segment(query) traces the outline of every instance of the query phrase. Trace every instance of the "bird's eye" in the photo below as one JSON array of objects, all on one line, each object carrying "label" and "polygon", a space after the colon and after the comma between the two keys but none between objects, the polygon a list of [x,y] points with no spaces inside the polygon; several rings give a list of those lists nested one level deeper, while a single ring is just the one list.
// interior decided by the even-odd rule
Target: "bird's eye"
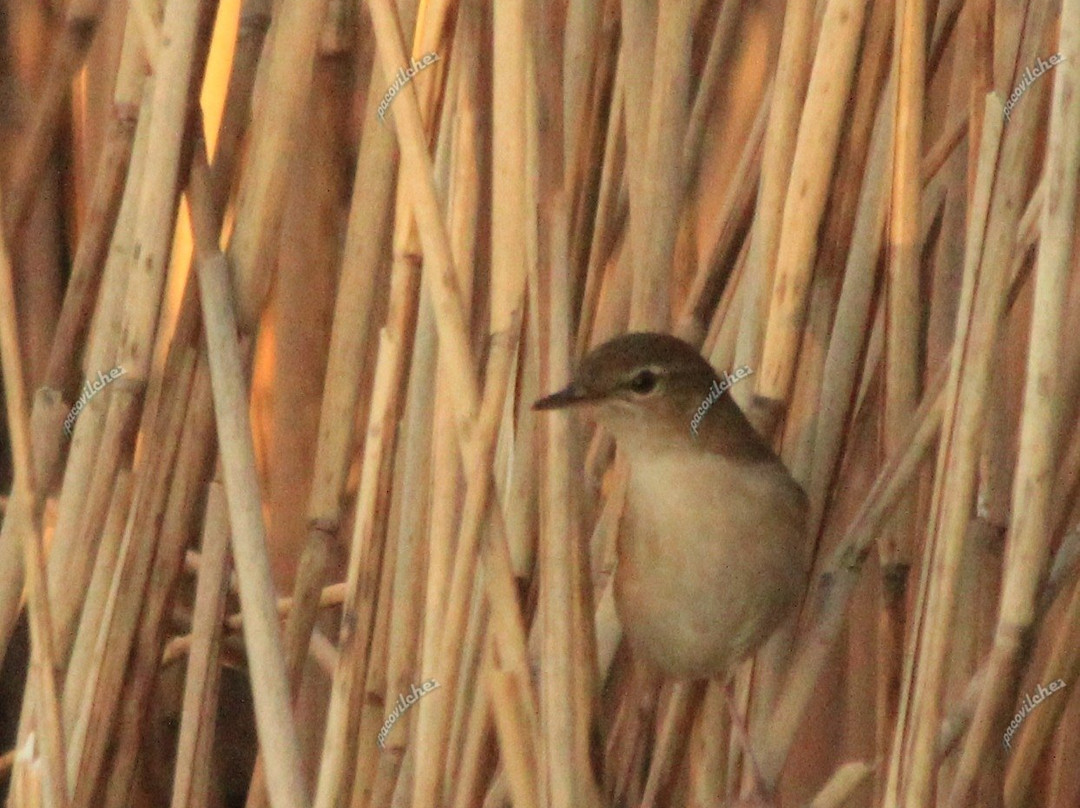
[{"label": "bird's eye", "polygon": [[655,389],[657,382],[657,377],[655,373],[649,370],[642,370],[635,375],[629,382],[629,388],[635,393],[644,395],[650,393]]}]

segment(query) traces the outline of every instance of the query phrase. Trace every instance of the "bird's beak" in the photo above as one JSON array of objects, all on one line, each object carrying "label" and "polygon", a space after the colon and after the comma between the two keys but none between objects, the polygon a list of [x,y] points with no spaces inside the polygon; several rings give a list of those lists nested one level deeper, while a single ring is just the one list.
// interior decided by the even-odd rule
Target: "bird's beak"
[{"label": "bird's beak", "polygon": [[558,409],[597,401],[601,396],[589,392],[576,383],[571,383],[567,388],[535,401],[532,408],[537,411]]}]

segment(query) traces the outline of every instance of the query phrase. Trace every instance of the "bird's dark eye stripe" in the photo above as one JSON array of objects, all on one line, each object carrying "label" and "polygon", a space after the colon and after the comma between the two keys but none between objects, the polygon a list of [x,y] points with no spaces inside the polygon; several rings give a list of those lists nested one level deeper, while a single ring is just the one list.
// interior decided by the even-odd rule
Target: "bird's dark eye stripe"
[{"label": "bird's dark eye stripe", "polygon": [[629,380],[628,387],[634,392],[644,394],[650,392],[655,388],[657,380],[657,375],[652,371],[647,369],[638,372]]}]

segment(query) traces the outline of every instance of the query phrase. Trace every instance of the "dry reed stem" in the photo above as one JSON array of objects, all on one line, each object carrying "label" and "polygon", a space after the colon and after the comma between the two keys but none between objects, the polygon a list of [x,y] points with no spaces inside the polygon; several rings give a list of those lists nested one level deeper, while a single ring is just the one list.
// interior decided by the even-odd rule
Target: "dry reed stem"
[{"label": "dry reed stem", "polygon": [[[314,804],[329,808],[348,787],[347,763],[355,756],[351,724],[357,679],[363,681],[370,660],[368,650],[375,608],[377,572],[382,564],[386,538],[383,518],[394,447],[396,423],[400,415],[406,360],[414,344],[418,289],[418,258],[408,250],[407,237],[399,227],[394,238],[394,261],[386,326],[380,332],[371,400],[349,557],[339,639],[340,657],[334,674]],[[402,202],[402,191],[399,186],[397,201]]]},{"label": "dry reed stem", "polygon": [[238,320],[245,334],[252,332],[265,305],[273,277],[273,259],[285,205],[291,150],[297,141],[299,124],[309,97],[319,35],[325,18],[328,0],[285,0],[278,5],[259,66],[252,106],[248,152],[239,181],[234,226],[226,255],[232,268]]},{"label": "dry reed stem", "polygon": [[[995,265],[988,261],[983,239],[989,240],[994,184],[1001,127],[997,98],[991,95],[986,104],[978,181],[966,239],[964,275],[953,352],[957,358],[950,370],[948,400],[936,467],[934,499],[918,603],[925,604],[913,621],[900,712],[903,717],[897,724],[886,796],[888,806],[898,793],[900,756],[910,754],[916,762],[905,771],[905,800],[925,800],[932,778],[931,754],[940,718],[940,701],[947,647],[955,612],[955,586],[961,547],[974,494],[974,475],[977,465],[977,443],[986,392],[990,357],[998,319],[995,307],[999,296],[994,276]],[[917,658],[911,651],[917,639],[922,647]],[[910,715],[906,704],[911,699]]]},{"label": "dry reed stem", "polygon": [[33,483],[32,475],[29,419],[26,408],[22,361],[18,333],[12,267],[4,233],[0,232],[0,332],[4,377],[5,409],[11,444],[12,464],[16,471],[19,490],[9,498],[5,512],[2,548],[10,548],[0,563],[0,592],[5,600],[3,612],[0,616],[0,664],[3,660],[10,637],[15,628],[23,586],[26,540],[23,533],[32,529]]},{"label": "dry reed stem", "polygon": [[133,148],[139,107],[139,98],[144,81],[143,69],[133,37],[125,37],[122,45],[111,112],[71,271],[56,329],[42,386],[37,392],[31,417],[35,453],[42,482],[46,484],[59,474],[62,442],[59,419],[67,411],[62,396],[74,371],[74,360],[80,341],[89,329],[91,313],[104,269],[110,235],[115,228]]},{"label": "dry reed stem", "polygon": [[[22,542],[13,539],[10,531],[15,525],[15,521],[5,520],[0,536],[0,562],[0,660],[2,660],[17,617],[22,586]],[[55,473],[56,454],[55,441],[59,440],[58,430],[61,413],[66,416],[66,407],[61,403],[54,403],[53,407],[58,412],[51,417],[45,410],[53,395],[46,394],[41,403],[36,399],[31,415],[32,442],[41,486],[48,485]],[[63,607],[65,593],[75,592],[76,588],[54,587],[53,606],[54,627],[57,631],[57,654],[60,659],[66,658],[70,641],[70,629],[66,628],[74,618],[73,609]],[[131,110],[132,60],[122,60],[117,82],[115,101],[118,118],[130,116]],[[65,308],[50,358],[50,369],[47,373],[46,382],[53,377],[53,370],[60,361],[58,354],[64,354],[62,374],[69,372],[65,366],[71,361],[74,345],[58,350],[67,312]],[[64,557],[63,544],[55,540],[49,556],[49,579],[55,582],[60,580],[53,565]],[[83,439],[73,446],[72,455],[81,458],[89,468],[90,454],[82,451],[88,444],[84,427]],[[58,516],[56,532],[59,536],[71,535],[71,530],[62,527],[64,520]],[[73,475],[81,487],[87,485],[89,476]],[[134,165],[130,172],[131,176],[139,177],[141,169]],[[74,273],[70,284],[74,284],[84,275]],[[66,497],[62,497],[62,503],[70,509],[71,501]],[[93,422],[88,412],[79,421]],[[92,348],[87,352],[92,362],[95,354]],[[48,431],[47,439],[34,437],[38,434],[42,434]],[[91,236],[88,232],[80,241],[80,245]],[[102,406],[102,401],[95,401],[90,406]],[[79,250],[76,255],[76,260],[85,254]],[[122,175],[123,166],[117,166],[118,173]],[[133,83],[141,87],[141,78]],[[55,446],[50,449],[42,449],[46,445]],[[126,53],[135,46],[132,42]],[[102,234],[109,231],[105,228],[101,228]],[[69,484],[68,490],[77,487]],[[118,225],[115,231],[124,229]],[[135,193],[133,189],[125,194]]]},{"label": "dry reed stem", "polygon": [[[1077,141],[1080,125],[1074,101],[1080,78],[1075,62],[1080,56],[1080,43],[1074,29],[1063,29],[1062,48],[1066,48],[1064,68],[1055,75],[1046,171],[1048,185],[1042,219],[1020,437],[1012,496],[1012,517],[1000,609],[991,655],[989,678],[966,741],[950,799],[951,806],[968,805],[980,759],[989,740],[990,722],[1001,714],[1019,675],[1017,660],[1024,637],[1033,620],[1037,585],[1044,571],[1049,551],[1049,516],[1052,473],[1057,459],[1062,405],[1054,395],[1068,274],[1072,261],[1073,233],[1077,203],[1076,171],[1080,163]],[[1041,35],[1044,6],[1038,3],[1028,20],[1032,40]],[[1080,6],[1070,2],[1068,21],[1075,25],[1080,18]],[[1033,133],[1033,125],[1029,123],[1021,133]],[[1015,217],[1013,205],[1008,212]]]},{"label": "dry reed stem", "polygon": [[851,114],[851,121],[842,136],[840,151],[846,158],[837,164],[837,173],[831,192],[832,198],[825,232],[821,240],[821,254],[818,258],[818,266],[827,267],[847,261],[852,244],[852,233],[857,221],[857,208],[865,177],[871,176],[866,170],[870,155],[871,140],[881,103],[886,99],[890,105],[895,97],[895,86],[890,93],[884,91],[893,74],[889,58],[893,49],[894,5],[886,0],[875,0],[866,17],[861,48],[861,61],[853,90],[854,109]]},{"label": "dry reed stem", "polygon": [[128,272],[130,279],[125,294],[123,323],[114,363],[125,371],[123,377],[109,387],[107,416],[96,452],[94,472],[79,511],[79,524],[63,535],[58,521],[55,554],[60,561],[55,569],[50,563],[51,574],[63,571],[67,591],[74,593],[60,617],[61,621],[78,608],[91,565],[79,562],[87,547],[94,547],[105,518],[108,501],[119,465],[131,451],[142,395],[149,373],[156,327],[158,322],[176,208],[182,143],[198,42],[200,0],[172,0],[167,4],[162,25],[168,43],[162,50],[160,68],[171,80],[154,82],[149,108],[153,112],[148,126],[145,170],[139,180],[136,212],[132,232],[133,244]]},{"label": "dry reed stem", "polygon": [[[346,586],[344,582],[340,582],[324,586],[318,593],[317,609],[321,610],[341,605],[344,599]],[[281,597],[276,600],[276,606],[278,614],[286,618],[294,607],[295,602],[293,597]],[[242,615],[237,613],[225,616],[224,621],[225,627],[232,630],[242,629]],[[201,571],[201,560],[197,568]]]},{"label": "dry reed stem", "polygon": [[[439,367],[435,379],[434,441],[432,448],[432,501],[428,534],[428,562],[420,669],[435,670],[438,664],[446,602],[452,571],[452,557],[461,505],[460,466],[454,430],[454,416],[447,392],[450,377],[440,351]],[[480,197],[480,179],[477,172],[478,127],[475,92],[467,78],[473,74],[469,71],[460,83],[458,129],[455,135],[455,165],[451,167],[450,226],[451,248],[466,317],[471,317],[475,252],[475,223]],[[470,4],[461,10],[462,25],[468,27],[457,56],[466,64],[478,56],[480,29],[476,6]],[[477,709],[487,710],[487,690],[480,687],[470,713],[469,726],[479,732],[490,725],[490,714],[483,718],[475,716]],[[462,767],[471,760],[473,776],[478,778],[479,756],[482,739],[469,736],[473,744],[465,749]],[[425,720],[422,713],[418,726]]]},{"label": "dry reed stem", "polygon": [[[544,468],[540,514],[541,526],[538,558],[542,620],[541,717],[544,736],[543,750],[547,796],[545,801],[558,808],[564,808],[583,803],[582,784],[575,783],[574,748],[572,621],[573,557],[569,544],[578,540],[569,508],[571,500],[569,420],[564,416],[550,419],[543,424]],[[554,385],[570,376],[569,321],[569,302],[566,284],[553,284],[539,289],[541,317],[546,319],[546,339],[540,344],[541,378]],[[557,193],[550,197],[541,215],[546,220],[549,239],[545,252],[549,278],[566,277],[568,219],[564,197]]]},{"label": "dry reed stem", "polygon": [[[577,177],[583,154],[587,145],[583,141],[582,132],[587,131],[588,103],[590,99],[590,79],[597,73],[596,66],[599,58],[595,52],[600,34],[605,3],[592,0],[573,0],[567,4],[565,40],[562,74],[564,78],[563,99],[563,160],[568,175],[567,188],[574,189],[580,187]],[[493,156],[498,156],[498,149],[493,149]],[[495,117],[496,124],[501,117],[501,113]]]},{"label": "dry reed stem", "polygon": [[[385,241],[394,168],[392,135],[382,127],[376,126],[370,113],[361,143],[354,182],[325,377],[311,489],[307,508],[308,533],[297,569],[291,598],[296,607],[290,610],[284,630],[284,647],[291,690],[297,694],[318,609],[318,600],[329,569],[331,544],[340,526],[346,473],[361,389],[360,374],[371,341],[370,318],[378,273],[371,268],[379,262],[379,253]],[[265,804],[265,764],[260,754],[256,761],[246,803],[249,808]],[[368,90],[372,94],[381,86],[382,72],[373,69]]]},{"label": "dry reed stem", "polygon": [[[299,746],[290,708],[291,701],[274,606],[273,589],[265,546],[265,537],[240,351],[237,341],[237,321],[230,299],[228,267],[224,256],[215,249],[216,234],[201,230],[206,225],[194,214],[199,284],[214,397],[214,409],[229,507],[232,546],[239,585],[245,642],[251,664],[251,680],[260,745],[267,760],[267,776],[270,804],[276,808],[304,808],[309,802],[301,771]],[[202,188],[199,204],[209,205],[209,194]],[[196,154],[196,162],[206,158]]]},{"label": "dry reed stem", "polygon": [[894,106],[890,101],[890,84],[882,94],[870,142],[866,178],[861,191],[841,288],[825,362],[820,411],[816,428],[814,454],[807,490],[810,502],[808,535],[816,537],[820,531],[826,508],[828,492],[831,487],[844,443],[844,427],[849,418],[850,405],[859,369],[857,360],[866,350],[879,256],[884,236],[892,158],[891,137]]},{"label": "dry reed stem", "polygon": [[1039,225],[1044,205],[1046,179],[1043,175],[1030,198],[1018,225],[1017,236],[1017,244],[1010,270],[1010,283],[1008,305],[1010,311],[1026,284],[1035,263],[1031,259],[1031,249],[1038,243],[1040,235]]},{"label": "dry reed stem", "polygon": [[689,780],[688,808],[706,808],[713,805],[714,795],[724,793],[724,777],[723,766],[725,741],[730,735],[729,728],[724,723],[730,718],[723,691],[723,684],[713,680],[707,686],[701,708],[697,712],[690,734],[687,766]]},{"label": "dry reed stem", "polygon": [[[124,468],[118,475],[102,536],[95,559],[94,567],[80,619],[87,626],[100,626],[105,618],[111,586],[124,535],[124,530],[133,495],[133,479],[130,470]],[[84,693],[97,635],[94,631],[84,630],[77,633],[68,666],[70,684],[65,680],[65,697],[63,701],[65,727],[70,729],[77,719],[79,703],[78,698],[68,698],[67,693]]]},{"label": "dry reed stem", "polygon": [[[597,52],[588,89],[589,96],[575,125],[582,130],[576,152],[561,155],[565,173],[563,184],[571,208],[571,298],[577,300],[587,282],[588,258],[592,246],[604,165],[608,156],[605,151],[612,128],[611,119],[620,107],[616,93],[622,91],[619,76],[619,31],[616,13],[617,0],[606,0],[602,5],[603,15],[593,36],[592,49]],[[542,53],[549,46],[556,52],[574,47],[570,27],[563,37],[556,32],[548,36],[547,45],[542,45]],[[574,113],[568,109],[563,96],[562,101],[562,120],[575,121],[564,116]],[[580,309],[576,305],[573,313],[575,328],[579,328]],[[569,69],[568,55],[564,53],[563,70]],[[576,78],[563,72],[564,80],[572,82]],[[613,131],[622,132],[621,124]],[[564,124],[564,136],[569,127]]]},{"label": "dry reed stem", "polygon": [[[498,203],[491,208],[491,293],[493,298],[513,299],[520,295],[526,275],[520,270],[522,245],[526,242],[526,146],[524,134],[526,127],[526,61],[529,50],[526,45],[526,6],[523,0],[505,0],[492,8],[493,63],[492,70],[492,105],[499,113],[492,116],[491,195]],[[492,333],[504,332],[510,325],[510,310],[500,312],[498,321],[493,315],[490,326]]]},{"label": "dry reed stem", "polygon": [[[1007,52],[1007,47],[995,48],[996,28],[1000,23],[994,18],[1006,10],[987,0],[977,0],[969,4],[965,3],[961,13],[968,15],[967,23],[970,27],[972,51],[970,74],[966,82],[969,86],[968,97],[969,144],[967,168],[967,200],[972,200],[978,170],[978,144],[982,142],[983,105],[985,95],[995,87],[995,61]],[[1006,26],[1011,31],[1016,26]]]},{"label": "dry reed stem", "polygon": [[[487,646],[486,637],[490,624],[490,612],[485,592],[476,588],[470,599],[467,630],[462,643],[462,662],[454,701],[452,721],[449,735],[447,759],[442,767],[444,780],[443,796],[449,794],[451,782],[463,765],[464,746],[469,743],[468,732],[477,731],[486,726],[493,732],[493,719],[486,724],[480,722],[474,711],[482,703],[487,705],[486,709],[491,710],[490,695],[479,696],[471,683],[480,681],[483,674],[483,655]],[[488,793],[506,787],[506,783],[497,777],[488,783]]]},{"label": "dry reed stem", "polygon": [[158,24],[157,18],[160,8],[154,0],[132,0],[128,7],[130,16],[134,21],[139,31],[142,42],[142,48],[146,62],[152,72],[157,72],[162,44],[162,37]]},{"label": "dry reed stem", "polygon": [[[689,83],[694,25],[702,0],[664,0],[658,4],[654,57],[645,134],[644,164],[638,170],[641,175],[637,188],[631,183],[631,222],[629,247],[634,269],[634,281],[631,301],[630,326],[632,330],[667,331],[671,315],[671,266],[685,190],[683,151],[690,111]],[[638,60],[648,59],[649,50],[637,55]]]},{"label": "dry reed stem", "polygon": [[[379,264],[388,229],[392,186],[395,170],[393,135],[385,127],[377,125],[373,108],[368,110],[355,173],[327,362],[311,488],[307,506],[308,534],[299,562],[293,589],[293,604],[284,631],[284,645],[291,689],[297,693],[310,638],[317,615],[317,603],[329,569],[331,544],[341,524],[343,496],[361,388],[360,379],[364,358],[372,343],[371,316],[378,272],[372,270]],[[265,804],[265,775],[262,757],[258,756],[247,799],[248,808]],[[374,96],[385,82],[384,73],[376,67],[370,74],[368,93]]]},{"label": "dry reed stem", "polygon": [[[151,95],[146,93],[141,106],[121,207],[111,240],[96,312],[84,363],[87,370],[113,367],[121,334],[123,310],[138,205],[138,199],[149,145]],[[98,458],[98,450],[114,385],[110,385],[91,400],[76,422],[58,502],[54,536],[49,557],[49,580],[71,582],[68,565],[81,562],[75,554],[82,513]],[[56,589],[56,622],[58,648],[62,659],[67,656],[73,638],[82,593],[75,586]]]},{"label": "dry reed stem", "polygon": [[[744,238],[734,263],[729,281],[713,314],[702,348],[703,353],[714,367],[730,367],[734,365],[743,314],[745,310],[745,295],[750,293],[747,266],[748,257],[751,246],[751,238]],[[752,196],[746,200],[748,214],[752,212]]]},{"label": "dry reed stem", "polygon": [[[30,454],[30,436],[27,398],[19,339],[11,263],[5,237],[0,232],[0,353],[2,357],[6,411],[14,470],[14,495],[12,508],[4,520],[15,522],[13,533],[21,539],[30,628],[31,658],[26,691],[36,685],[36,722],[42,738],[46,787],[46,804],[54,808],[68,808],[69,794],[64,776],[66,761],[60,706],[56,681],[57,671],[50,604],[41,544],[41,510],[35,489],[35,472]],[[3,197],[0,193],[0,210],[3,204]]]},{"label": "dry reed stem", "polygon": [[[353,787],[354,803],[358,802],[360,790],[370,788],[379,796],[378,805],[390,793],[408,738],[408,722],[399,722],[406,730],[393,732],[379,746],[386,751],[375,750],[375,736],[382,721],[381,707],[394,702],[394,694],[407,694],[413,683],[425,680],[416,675],[417,656],[416,652],[423,602],[423,585],[426,569],[426,545],[421,538],[425,536],[430,505],[425,494],[431,478],[430,460],[433,437],[430,430],[435,404],[426,386],[437,370],[437,345],[431,308],[422,294],[410,362],[406,401],[401,418],[402,436],[398,443],[394,469],[393,501],[386,557],[393,556],[393,565],[385,564],[383,577],[394,598],[384,607],[388,618],[387,637],[381,659],[373,651],[369,662],[367,691],[375,709],[365,711],[361,719]],[[371,783],[376,763],[380,763],[379,783]],[[394,764],[391,769],[385,765],[392,760]]]},{"label": "dry reed stem", "polygon": [[655,274],[664,276],[664,281],[653,281],[649,276],[649,267],[633,256],[638,239],[651,230],[651,224],[648,219],[650,204],[645,192],[648,161],[649,125],[651,90],[656,51],[658,4],[647,0],[621,0],[620,70],[623,74],[623,112],[627,158],[625,171],[629,189],[629,237],[625,256],[632,279],[630,286],[632,297],[631,309],[641,312],[632,322],[639,330],[649,324],[650,318],[657,319],[654,325],[663,327],[668,319],[667,301],[649,308],[645,292],[653,282],[661,283],[666,294],[666,271]]},{"label": "dry reed stem", "polygon": [[[188,475],[194,473],[204,478],[209,472],[206,461],[200,462],[200,449],[209,443],[208,437],[196,442],[191,439],[197,424],[213,406],[205,359],[195,360],[195,350],[181,334],[177,334],[167,361],[164,385],[178,396],[174,404],[158,413],[158,419],[164,422],[164,430],[145,428],[144,434],[154,434],[158,449],[152,505],[133,524],[134,542],[153,548],[153,561],[148,570],[134,644],[122,693],[116,734],[103,806],[112,808],[126,804],[143,740],[143,729],[160,661],[170,609],[181,570],[183,553],[191,538],[192,531],[170,519],[167,525],[164,520],[178,495],[173,491],[190,485]],[[189,280],[193,294],[194,278]]]},{"label": "dry reed stem", "polygon": [[[942,721],[936,745],[938,759],[948,755],[967,729],[973,716],[985,682],[989,660],[985,657],[962,691],[963,695],[959,702]],[[1045,617],[1061,588],[1075,570],[1080,557],[1080,529],[1075,528],[1064,537],[1056,555],[1045,587],[1040,596],[1034,620],[1036,627]]]},{"label": "dry reed stem", "polygon": [[[171,803],[172,808],[187,808],[202,801],[205,797],[194,790],[199,780],[204,787],[206,774],[198,774],[198,770],[208,767],[209,759],[198,754],[203,738],[213,738],[214,723],[204,723],[204,703],[215,694],[220,673],[218,660],[229,577],[229,555],[228,516],[224,488],[218,481],[209,485],[201,546],[204,562],[198,577],[192,621],[192,643],[187,666]],[[216,696],[209,701],[216,702]]]},{"label": "dry reed stem", "polygon": [[[334,805],[340,792],[348,786],[346,764],[353,757],[349,726],[355,682],[369,660],[365,659],[371,629],[373,582],[360,580],[373,576],[381,558],[385,539],[376,523],[376,511],[385,463],[390,456],[406,359],[413,347],[418,291],[416,257],[411,253],[412,229],[411,216],[401,215],[394,239],[394,265],[388,326],[381,331],[359,492],[357,496],[355,527],[349,555],[346,598],[343,608],[339,663],[335,671],[314,804],[323,808]],[[406,100],[412,143],[423,156],[412,167],[415,185],[422,185],[429,196],[423,199],[431,208],[415,211],[422,232],[433,220],[442,226],[431,178],[432,169],[413,85],[406,87],[407,98],[398,99],[395,109],[395,120]],[[396,63],[403,63],[400,31],[392,8],[385,8],[389,33],[384,29],[378,35],[384,75],[394,75]],[[460,310],[454,304],[457,296],[452,277],[446,277],[448,297],[443,299],[458,317],[456,324],[460,349],[466,344],[465,328]],[[404,210],[405,184],[398,185],[398,210]],[[453,271],[448,246],[440,269]],[[464,361],[470,379],[474,378],[466,347]],[[445,230],[441,231],[443,248],[446,244]],[[388,42],[395,46],[389,52]]]},{"label": "dry reed stem", "polygon": [[823,214],[840,132],[840,125],[848,92],[854,81],[854,67],[866,4],[849,0],[828,0],[806,95],[807,101],[801,117],[784,206],[760,369],[757,381],[757,394],[786,404],[792,389],[797,351],[805,320],[819,225]]},{"label": "dry reed stem", "polygon": [[942,133],[935,142],[931,144],[922,159],[921,170],[922,182],[926,184],[937,175],[955,149],[969,132],[969,123],[966,117],[957,116],[947,124]]},{"label": "dry reed stem", "polygon": [[[486,514],[491,487],[490,470],[497,422],[506,390],[510,360],[516,340],[516,328],[497,334],[491,351],[483,407],[479,403],[474,371],[447,237],[431,180],[431,160],[423,141],[421,119],[413,86],[407,84],[394,107],[408,184],[425,258],[425,276],[428,280],[443,354],[447,361],[464,464],[469,473],[458,555],[451,587],[442,657],[447,667],[438,681],[452,691],[456,683],[456,653],[452,652],[464,626],[465,587],[472,578],[480,529]],[[371,0],[370,5],[384,68],[389,74],[403,57],[397,22],[387,0]],[[448,713],[439,699],[428,699],[421,704],[420,725],[423,729],[425,713],[435,725],[430,735],[421,729],[417,737],[431,740],[433,748],[442,751],[446,738]],[[442,757],[441,751],[433,755],[421,755],[415,783],[415,799],[420,806],[430,806],[436,784],[435,762]],[[499,645],[501,654],[509,655],[514,644],[523,649],[523,637],[504,636]],[[495,508],[493,525],[498,531],[493,543],[505,542],[501,532],[501,513]],[[522,620],[519,616],[508,615],[507,629]],[[520,310],[520,301],[509,301],[508,311]],[[521,284],[509,284],[503,292],[522,289]],[[513,658],[523,660],[523,651],[513,651]],[[513,591],[512,581],[506,581],[509,591]],[[497,299],[492,306],[506,305]],[[516,603],[507,604],[517,613]]]},{"label": "dry reed stem", "polygon": [[242,0],[237,27],[237,34],[223,110],[211,166],[211,190],[214,195],[214,205],[217,210],[224,209],[243,137],[248,132],[248,122],[251,114],[250,103],[256,79],[256,68],[270,23],[271,0]]},{"label": "dry reed stem", "polygon": [[[885,302],[886,343],[882,423],[885,453],[890,456],[901,450],[896,440],[918,402],[920,379],[921,294],[920,285],[922,246],[919,229],[922,197],[921,164],[926,75],[925,52],[926,7],[923,0],[905,0],[896,6],[894,63],[896,68],[894,128],[888,258]],[[899,504],[891,527],[877,541],[882,576],[878,620],[878,646],[875,702],[878,732],[878,754],[885,758],[888,747],[888,728],[895,725],[899,701],[903,642],[906,628],[905,593],[916,530],[918,486],[914,486]]]},{"label": "dry reed stem", "polygon": [[809,804],[808,808],[841,808],[855,792],[874,772],[874,766],[859,760],[842,764],[833,774]]},{"label": "dry reed stem", "polygon": [[642,808],[651,808],[658,804],[660,790],[666,786],[670,787],[669,778],[674,775],[677,762],[674,758],[679,749],[684,746],[695,709],[699,707],[705,689],[700,683],[692,684],[679,682],[673,686],[661,723],[656,743],[650,763],[650,767],[641,804]]},{"label": "dry reed stem", "polygon": [[[785,198],[809,74],[814,8],[813,0],[795,0],[786,5],[783,26],[763,148],[753,228],[747,259],[749,284],[744,295],[735,355],[735,364],[757,367],[762,354],[766,317],[773,285]],[[733,396],[744,409],[757,383],[734,388]]]},{"label": "dry reed stem", "polygon": [[134,493],[122,543],[118,553],[101,622],[92,626],[86,619],[80,621],[79,633],[93,636],[93,643],[76,637],[76,646],[91,649],[90,658],[84,669],[69,665],[64,690],[65,711],[71,743],[68,776],[75,805],[88,805],[97,788],[109,740],[106,733],[97,731],[101,726],[112,727],[116,714],[127,661],[137,628],[155,543],[145,539],[148,523],[160,514],[167,491],[167,484],[192,373],[193,358],[189,351],[180,364],[176,379],[177,397],[153,431],[153,439],[162,441],[162,453],[152,460],[146,458],[132,478]]},{"label": "dry reed stem", "polygon": [[[1051,700],[1048,706],[1025,719],[1016,750],[1009,763],[1005,779],[1004,804],[1010,808],[1021,808],[1029,801],[1039,760],[1052,739],[1054,731],[1068,706],[1068,697]],[[1080,585],[1076,585],[1068,605],[1049,658],[1037,681],[1050,683],[1062,678],[1067,685],[1074,684],[1080,671],[1080,648],[1074,639],[1080,627]]]},{"label": "dry reed stem", "polygon": [[[922,185],[920,176],[925,75],[925,44],[926,10],[923,0],[905,0],[897,6],[897,71],[892,193],[890,210],[887,332],[884,417],[885,451],[891,455],[900,449],[894,442],[917,403],[919,383],[918,350],[920,323],[919,267],[920,263],[919,217]],[[900,504],[894,529],[881,538],[884,564],[910,563],[909,536],[914,527],[914,498],[909,498]]]},{"label": "dry reed stem", "polygon": [[494,722],[499,738],[506,778],[515,808],[536,808],[541,805],[536,781],[537,773],[536,767],[527,754],[530,744],[529,739],[522,733],[526,726],[515,716],[517,699],[512,692],[516,684],[514,675],[505,673],[491,664],[487,665],[486,681]]},{"label": "dry reed stem", "polygon": [[[487,759],[487,739],[493,728],[494,718],[490,696],[491,692],[490,687],[478,688],[467,719],[460,764],[454,773],[453,795],[448,804],[454,808],[470,808],[481,803],[483,797],[481,787],[481,778],[486,769]],[[491,644],[489,642],[483,663],[484,667],[490,667]],[[528,792],[528,788],[524,786],[523,791]]]},{"label": "dry reed stem", "polygon": [[[440,347],[444,349],[452,379],[451,391],[454,397],[459,430],[466,431],[479,409],[475,367],[470,355],[468,338],[455,277],[448,236],[439,208],[432,180],[432,163],[426,147],[422,123],[414,89],[411,84],[406,86],[394,107],[400,146],[407,171],[405,175],[424,250],[425,265],[435,264],[430,274],[432,297],[440,338]],[[369,0],[384,71],[390,75],[404,59],[398,22],[388,0]]]},{"label": "dry reed stem", "polygon": [[[351,776],[353,803],[360,801],[365,797],[387,801],[394,786],[393,780],[372,783],[372,775],[375,764],[386,764],[397,759],[395,746],[401,747],[401,733],[397,732],[388,750],[385,741],[378,742],[379,752],[375,748],[384,716],[384,705],[396,701],[395,696],[405,696],[405,688],[395,684],[403,668],[408,666],[411,645],[404,649],[394,647],[409,617],[402,618],[402,608],[410,609],[417,598],[399,589],[398,580],[403,574],[402,567],[409,564],[407,542],[392,539],[406,529],[403,525],[407,518],[404,505],[411,501],[403,484],[407,477],[405,466],[410,438],[407,432],[394,448],[397,456],[394,462],[392,500],[383,499],[378,505],[380,523],[377,529],[388,534],[379,573],[379,589],[369,650],[364,661],[365,693],[354,693],[348,732],[355,737],[355,769],[344,774],[342,797],[348,793],[348,783]],[[421,300],[420,317],[413,349],[414,356],[423,351],[422,343],[430,338],[422,332],[430,327],[422,321],[430,316]],[[421,371],[410,367],[410,381]],[[405,411],[401,417],[413,418],[412,412]]]}]

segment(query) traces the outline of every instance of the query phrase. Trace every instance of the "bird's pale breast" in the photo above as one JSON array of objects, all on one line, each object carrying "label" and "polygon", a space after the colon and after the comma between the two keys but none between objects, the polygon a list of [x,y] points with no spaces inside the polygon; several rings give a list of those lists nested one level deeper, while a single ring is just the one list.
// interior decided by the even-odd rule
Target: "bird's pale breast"
[{"label": "bird's pale breast", "polygon": [[704,452],[674,452],[631,459],[625,524],[620,532],[615,604],[632,648],[666,675],[682,678],[704,678],[725,675],[733,665],[755,651],[793,609],[806,581],[803,540],[806,500],[778,462],[743,462]]}]

